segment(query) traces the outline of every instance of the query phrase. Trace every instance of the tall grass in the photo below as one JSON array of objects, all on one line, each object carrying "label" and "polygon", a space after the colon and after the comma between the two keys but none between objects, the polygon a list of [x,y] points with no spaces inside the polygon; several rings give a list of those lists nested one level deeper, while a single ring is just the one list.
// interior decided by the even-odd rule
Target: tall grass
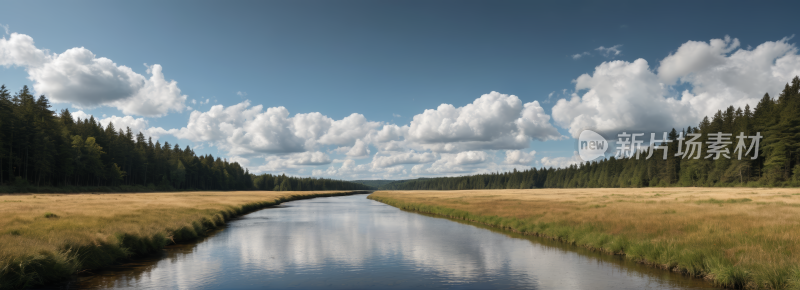
[{"label": "tall grass", "polygon": [[104,186],[61,186],[57,187],[51,186],[41,186],[31,185],[26,183],[18,184],[13,186],[5,185],[0,185],[0,194],[25,193],[83,193],[92,192],[115,193],[153,192],[177,191],[170,186],[164,186],[158,187],[152,184],[147,186],[139,185]]},{"label": "tall grass", "polygon": [[800,197],[795,195],[796,189],[704,188],[653,188],[647,189],[556,189],[445,191],[379,191],[368,197],[402,209],[466,220],[529,235],[541,236],[611,254],[621,254],[630,259],[664,269],[706,278],[723,287],[758,289],[800,289]]},{"label": "tall grass", "polygon": [[273,192],[245,191],[241,192],[189,192],[122,194],[48,194],[0,195],[0,289],[17,289],[64,279],[80,271],[101,268],[128,258],[156,252],[169,244],[189,241],[205,235],[207,231],[223,225],[233,217],[290,200],[323,196],[346,195],[355,192]]}]

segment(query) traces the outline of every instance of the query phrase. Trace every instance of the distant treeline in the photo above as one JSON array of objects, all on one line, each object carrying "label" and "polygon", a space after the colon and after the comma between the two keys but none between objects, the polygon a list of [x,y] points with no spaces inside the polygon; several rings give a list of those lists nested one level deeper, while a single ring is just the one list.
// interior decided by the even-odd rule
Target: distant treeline
[{"label": "distant treeline", "polygon": [[363,184],[369,186],[376,188],[380,188],[389,183],[396,182],[399,180],[353,180],[352,182]]},{"label": "distant treeline", "polygon": [[[468,176],[422,179],[393,182],[383,185],[381,189],[414,190],[502,189],[535,188],[625,187],[668,186],[800,186],[800,78],[795,77],[774,100],[766,93],[753,110],[748,104],[744,109],[731,106],[718,112],[710,118],[706,116],[697,126],[680,129],[683,134],[698,133],[703,136],[696,141],[703,142],[701,159],[690,159],[677,156],[679,131],[672,128],[667,137],[673,141],[668,144],[667,160],[663,159],[661,150],[655,151],[653,157],[646,159],[647,151],[637,159],[632,157],[619,159],[612,157],[559,169],[547,168]],[[707,159],[709,134],[718,132],[732,133],[730,144],[722,148],[727,148],[731,158]],[[743,132],[747,136],[754,136],[758,131],[762,137],[757,159],[752,160],[753,152],[738,161],[738,152],[734,154],[739,132]],[[752,140],[746,139],[749,147]],[[662,139],[658,132],[656,139]]]},{"label": "distant treeline", "polygon": [[299,191],[322,190],[369,190],[376,189],[376,187],[354,182],[320,178],[306,178],[288,177],[284,175],[261,174],[263,175],[253,176],[255,189],[263,190],[284,191]]},{"label": "distant treeline", "polygon": [[56,115],[45,95],[35,98],[26,86],[12,96],[3,84],[0,88],[0,185],[24,188],[33,186],[68,187],[145,187],[152,190],[248,190],[252,189],[273,190],[346,190],[373,189],[365,185],[335,180],[266,175],[255,176],[235,162],[231,162],[208,155],[197,156],[190,147],[181,148],[176,144],[154,142],[139,132],[135,134],[129,128],[117,130],[111,122],[105,128],[92,117],[75,121],[67,108]]}]

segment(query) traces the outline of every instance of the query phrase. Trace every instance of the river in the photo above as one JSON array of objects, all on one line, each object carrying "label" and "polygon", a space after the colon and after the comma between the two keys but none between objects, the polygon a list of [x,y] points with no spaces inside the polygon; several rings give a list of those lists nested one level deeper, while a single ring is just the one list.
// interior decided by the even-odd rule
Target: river
[{"label": "river", "polygon": [[255,212],[229,222],[227,226],[195,244],[170,246],[162,254],[88,275],[82,275],[59,288],[74,289],[411,289],[715,289],[702,279],[695,279],[634,263],[617,256],[606,255],[544,239],[501,232],[479,226],[408,212],[366,198],[366,194],[294,201]]}]

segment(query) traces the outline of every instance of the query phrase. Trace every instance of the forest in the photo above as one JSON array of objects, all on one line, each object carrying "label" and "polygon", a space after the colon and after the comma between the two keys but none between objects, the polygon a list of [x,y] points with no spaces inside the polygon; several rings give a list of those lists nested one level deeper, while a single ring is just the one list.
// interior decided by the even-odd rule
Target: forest
[{"label": "forest", "polygon": [[[397,181],[386,183],[354,182],[317,178],[301,178],[270,174],[254,175],[237,163],[206,155],[197,156],[189,146],[182,149],[176,144],[154,142],[139,132],[135,134],[129,129],[115,128],[113,122],[104,128],[94,117],[74,120],[67,108],[56,114],[45,96],[34,97],[26,86],[12,96],[4,86],[0,86],[0,186],[21,188],[44,187],[71,188],[106,187],[108,191],[205,190],[366,190],[375,188],[405,190],[511,189],[540,188],[690,186],[800,186],[800,78],[794,77],[775,99],[766,93],[754,107],[736,108],[730,106],[704,118],[697,126],[668,130],[667,158],[610,157],[563,168],[545,168],[468,176],[431,178]],[[762,137],[757,158],[705,158],[693,159],[677,155],[677,137],[695,133],[701,134],[700,143],[707,144],[710,132],[755,135],[757,131]],[[733,155],[736,138],[724,148]]]},{"label": "forest", "polygon": [[93,116],[83,120],[73,118],[67,108],[56,114],[45,96],[34,97],[26,85],[12,96],[3,84],[0,88],[0,192],[41,191],[49,192],[102,191],[127,191],[214,190],[274,190],[278,191],[323,190],[365,190],[373,187],[347,181],[313,178],[301,178],[267,174],[255,175],[235,162],[230,162],[211,155],[198,155],[188,146],[182,149],[178,144],[161,143],[145,137],[141,132],[135,133],[129,128],[116,128],[112,122],[104,128]]},{"label": "forest", "polygon": [[[610,157],[597,161],[586,162],[563,168],[533,168],[529,170],[456,177],[447,177],[398,181],[382,185],[380,189],[401,190],[436,190],[491,189],[631,187],[709,186],[800,186],[800,78],[795,77],[784,88],[776,99],[765,93],[754,109],[747,105],[744,109],[731,106],[718,111],[714,116],[706,117],[695,127],[666,130],[670,144],[661,143],[667,147],[667,159],[659,158]],[[753,136],[758,132],[761,136],[758,157],[753,160],[754,152],[741,160],[733,155],[738,140],[732,136],[732,142],[721,149],[727,149],[731,158],[705,159],[707,147],[703,146],[702,158],[694,159],[676,155],[678,148],[676,140],[682,135],[697,133],[701,134],[700,142],[706,145],[710,134],[718,132],[730,133],[735,136],[742,132],[747,136]],[[656,157],[660,157],[661,151],[655,151]]]}]

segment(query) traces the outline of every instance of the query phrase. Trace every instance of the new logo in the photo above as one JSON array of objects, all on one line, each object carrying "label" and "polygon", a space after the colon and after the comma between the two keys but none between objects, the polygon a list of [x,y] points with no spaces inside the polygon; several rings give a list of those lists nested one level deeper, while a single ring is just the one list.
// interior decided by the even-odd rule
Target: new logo
[{"label": "new logo", "polygon": [[584,161],[590,161],[602,156],[603,156],[608,148],[608,141],[603,137],[599,134],[593,131],[589,130],[584,130],[579,136],[579,140],[578,149],[580,158]]}]

